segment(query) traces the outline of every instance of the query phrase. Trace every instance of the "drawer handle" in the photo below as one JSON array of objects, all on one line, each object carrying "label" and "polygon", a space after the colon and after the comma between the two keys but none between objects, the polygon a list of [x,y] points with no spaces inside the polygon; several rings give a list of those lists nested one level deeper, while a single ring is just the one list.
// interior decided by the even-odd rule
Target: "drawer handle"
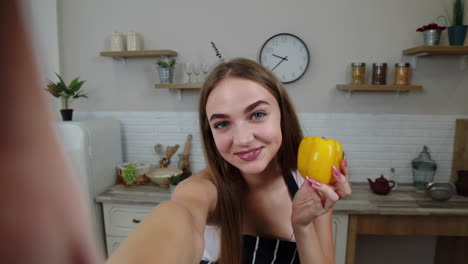
[{"label": "drawer handle", "polygon": [[139,223],[142,221],[134,218],[133,221],[133,222],[138,224]]}]

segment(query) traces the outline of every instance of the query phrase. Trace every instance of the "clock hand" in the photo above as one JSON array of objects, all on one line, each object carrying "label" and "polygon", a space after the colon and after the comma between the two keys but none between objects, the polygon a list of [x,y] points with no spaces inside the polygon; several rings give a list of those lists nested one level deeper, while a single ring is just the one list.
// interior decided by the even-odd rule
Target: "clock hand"
[{"label": "clock hand", "polygon": [[271,55],[276,57],[287,61],[287,55],[286,57],[282,57],[275,54],[273,54]]},{"label": "clock hand", "polygon": [[287,60],[287,56],[283,58],[282,57],[281,61],[276,64],[271,70],[272,71],[277,67],[285,60]]}]

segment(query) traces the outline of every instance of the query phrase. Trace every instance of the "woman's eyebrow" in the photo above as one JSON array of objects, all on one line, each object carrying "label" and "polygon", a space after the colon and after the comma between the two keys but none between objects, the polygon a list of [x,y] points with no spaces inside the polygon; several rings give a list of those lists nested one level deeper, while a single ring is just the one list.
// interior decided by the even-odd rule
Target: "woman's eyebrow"
[{"label": "woman's eyebrow", "polygon": [[[244,113],[247,113],[251,111],[257,107],[258,106],[263,104],[270,105],[269,103],[263,100],[258,100],[245,108]],[[209,120],[210,122],[215,119],[222,119],[228,117],[227,115],[223,114],[216,113],[216,114],[211,115],[210,119]]]},{"label": "woman's eyebrow", "polygon": [[215,119],[222,119],[227,117],[227,115],[223,114],[215,114],[211,115],[211,116],[209,120],[210,122]]},{"label": "woman's eyebrow", "polygon": [[258,106],[264,104],[270,105],[269,103],[263,100],[259,100],[245,108],[244,113],[247,113],[251,111],[257,107]]}]

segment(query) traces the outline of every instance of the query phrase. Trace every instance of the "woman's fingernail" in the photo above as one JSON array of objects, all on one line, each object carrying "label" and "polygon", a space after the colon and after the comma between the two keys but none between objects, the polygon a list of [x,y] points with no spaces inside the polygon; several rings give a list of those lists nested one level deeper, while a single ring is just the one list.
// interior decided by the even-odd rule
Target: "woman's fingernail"
[{"label": "woman's fingernail", "polygon": [[308,185],[308,186],[312,186],[312,183],[309,177],[307,175],[306,177],[306,181]]},{"label": "woman's fingernail", "polygon": [[341,173],[339,172],[337,168],[333,165],[332,166],[333,170],[333,174],[336,179],[338,179],[342,177]]},{"label": "woman's fingernail", "polygon": [[308,182],[315,186],[316,187],[320,187],[323,185],[317,181],[313,179],[308,178]]}]

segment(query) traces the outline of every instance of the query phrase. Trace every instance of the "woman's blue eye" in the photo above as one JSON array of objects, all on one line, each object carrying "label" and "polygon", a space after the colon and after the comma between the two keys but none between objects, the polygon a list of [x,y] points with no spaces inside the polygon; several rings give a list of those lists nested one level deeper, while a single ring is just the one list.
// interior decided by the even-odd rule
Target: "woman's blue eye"
[{"label": "woman's blue eye", "polygon": [[215,127],[213,128],[220,129],[224,128],[228,126],[228,122],[224,121],[217,123],[213,126]]},{"label": "woman's blue eye", "polygon": [[262,112],[257,112],[251,115],[252,119],[259,119],[265,116],[266,114]]}]

